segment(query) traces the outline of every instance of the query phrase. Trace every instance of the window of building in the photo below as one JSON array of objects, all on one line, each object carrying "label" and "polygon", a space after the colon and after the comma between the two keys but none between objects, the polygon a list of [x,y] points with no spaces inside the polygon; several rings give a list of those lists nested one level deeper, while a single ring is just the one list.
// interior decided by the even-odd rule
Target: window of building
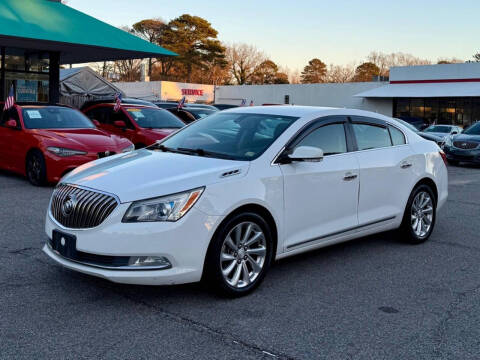
[{"label": "window of building", "polygon": [[31,51],[24,49],[6,47],[2,48],[4,68],[2,68],[2,79],[5,98],[13,84],[16,102],[48,102],[49,98],[49,56],[48,52]]},{"label": "window of building", "polygon": [[389,132],[386,128],[379,126],[364,124],[352,124],[357,143],[358,150],[365,150],[378,148],[387,147],[392,145]]},{"label": "window of building", "polygon": [[297,144],[297,146],[310,146],[319,148],[323,150],[325,156],[343,153],[347,152],[347,148],[344,124],[332,124],[331,125],[327,125],[314,130],[310,133]]}]

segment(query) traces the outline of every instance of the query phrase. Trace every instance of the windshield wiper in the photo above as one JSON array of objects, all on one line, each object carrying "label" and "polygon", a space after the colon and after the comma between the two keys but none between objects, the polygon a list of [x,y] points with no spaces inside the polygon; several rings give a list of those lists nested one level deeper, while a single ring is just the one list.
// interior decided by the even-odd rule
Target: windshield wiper
[{"label": "windshield wiper", "polygon": [[156,143],[155,143],[150,146],[147,148],[158,149],[163,152],[181,153],[185,153],[184,151],[180,151],[180,150],[164,146],[164,145]]},{"label": "windshield wiper", "polygon": [[209,151],[199,148],[196,149],[184,148],[181,147],[176,149],[176,150],[187,153],[194,154],[204,157],[215,157],[225,159],[234,160],[234,157],[226,154]]}]

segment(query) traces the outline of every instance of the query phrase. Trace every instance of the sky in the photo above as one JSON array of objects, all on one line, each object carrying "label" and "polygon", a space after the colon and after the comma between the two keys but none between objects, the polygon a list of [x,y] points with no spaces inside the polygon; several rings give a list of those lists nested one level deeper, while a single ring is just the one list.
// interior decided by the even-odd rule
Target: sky
[{"label": "sky", "polygon": [[235,1],[206,0],[202,1],[182,0],[171,1],[157,0],[67,0],[67,5],[115,26],[130,25],[143,19],[158,18],[168,21],[185,13],[206,18],[218,32],[218,38],[225,43],[246,43],[255,46],[280,66],[286,66],[291,70],[302,69],[311,58],[319,58],[325,63],[343,65],[362,62],[371,51],[409,53],[435,62],[440,58],[458,58],[464,60],[470,60],[473,54],[480,51],[478,16],[480,12],[480,0],[459,0],[455,1],[441,0],[308,0],[286,1],[279,0]]}]

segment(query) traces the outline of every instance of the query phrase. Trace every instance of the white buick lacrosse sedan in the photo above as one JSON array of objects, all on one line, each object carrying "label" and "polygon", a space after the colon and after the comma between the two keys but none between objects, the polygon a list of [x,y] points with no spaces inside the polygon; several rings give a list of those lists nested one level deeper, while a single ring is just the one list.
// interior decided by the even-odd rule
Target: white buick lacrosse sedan
[{"label": "white buick lacrosse sedan", "polygon": [[52,194],[45,225],[48,238],[44,251],[54,260],[67,268],[121,283],[157,285],[194,282],[203,279],[225,293],[233,296],[247,294],[259,285],[274,260],[375,233],[396,229],[400,239],[411,244],[418,244],[428,239],[434,228],[437,212],[447,199],[447,174],[444,155],[435,143],[423,139],[394,119],[377,114],[358,110],[290,106],[246,107],[219,112],[193,123],[158,143],[147,148],[94,161],[78,168],[63,178]]}]

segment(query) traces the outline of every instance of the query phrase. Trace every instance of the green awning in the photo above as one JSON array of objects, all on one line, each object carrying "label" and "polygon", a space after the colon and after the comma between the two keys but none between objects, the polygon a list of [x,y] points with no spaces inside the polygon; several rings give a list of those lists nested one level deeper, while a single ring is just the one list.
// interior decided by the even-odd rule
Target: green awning
[{"label": "green awning", "polygon": [[[175,53],[137,37],[127,32],[112,26],[58,2],[45,0],[0,0],[0,46],[7,46],[50,51],[61,51],[60,60],[61,64],[154,57],[175,56]],[[115,14],[115,7],[112,3],[112,14]]]}]

